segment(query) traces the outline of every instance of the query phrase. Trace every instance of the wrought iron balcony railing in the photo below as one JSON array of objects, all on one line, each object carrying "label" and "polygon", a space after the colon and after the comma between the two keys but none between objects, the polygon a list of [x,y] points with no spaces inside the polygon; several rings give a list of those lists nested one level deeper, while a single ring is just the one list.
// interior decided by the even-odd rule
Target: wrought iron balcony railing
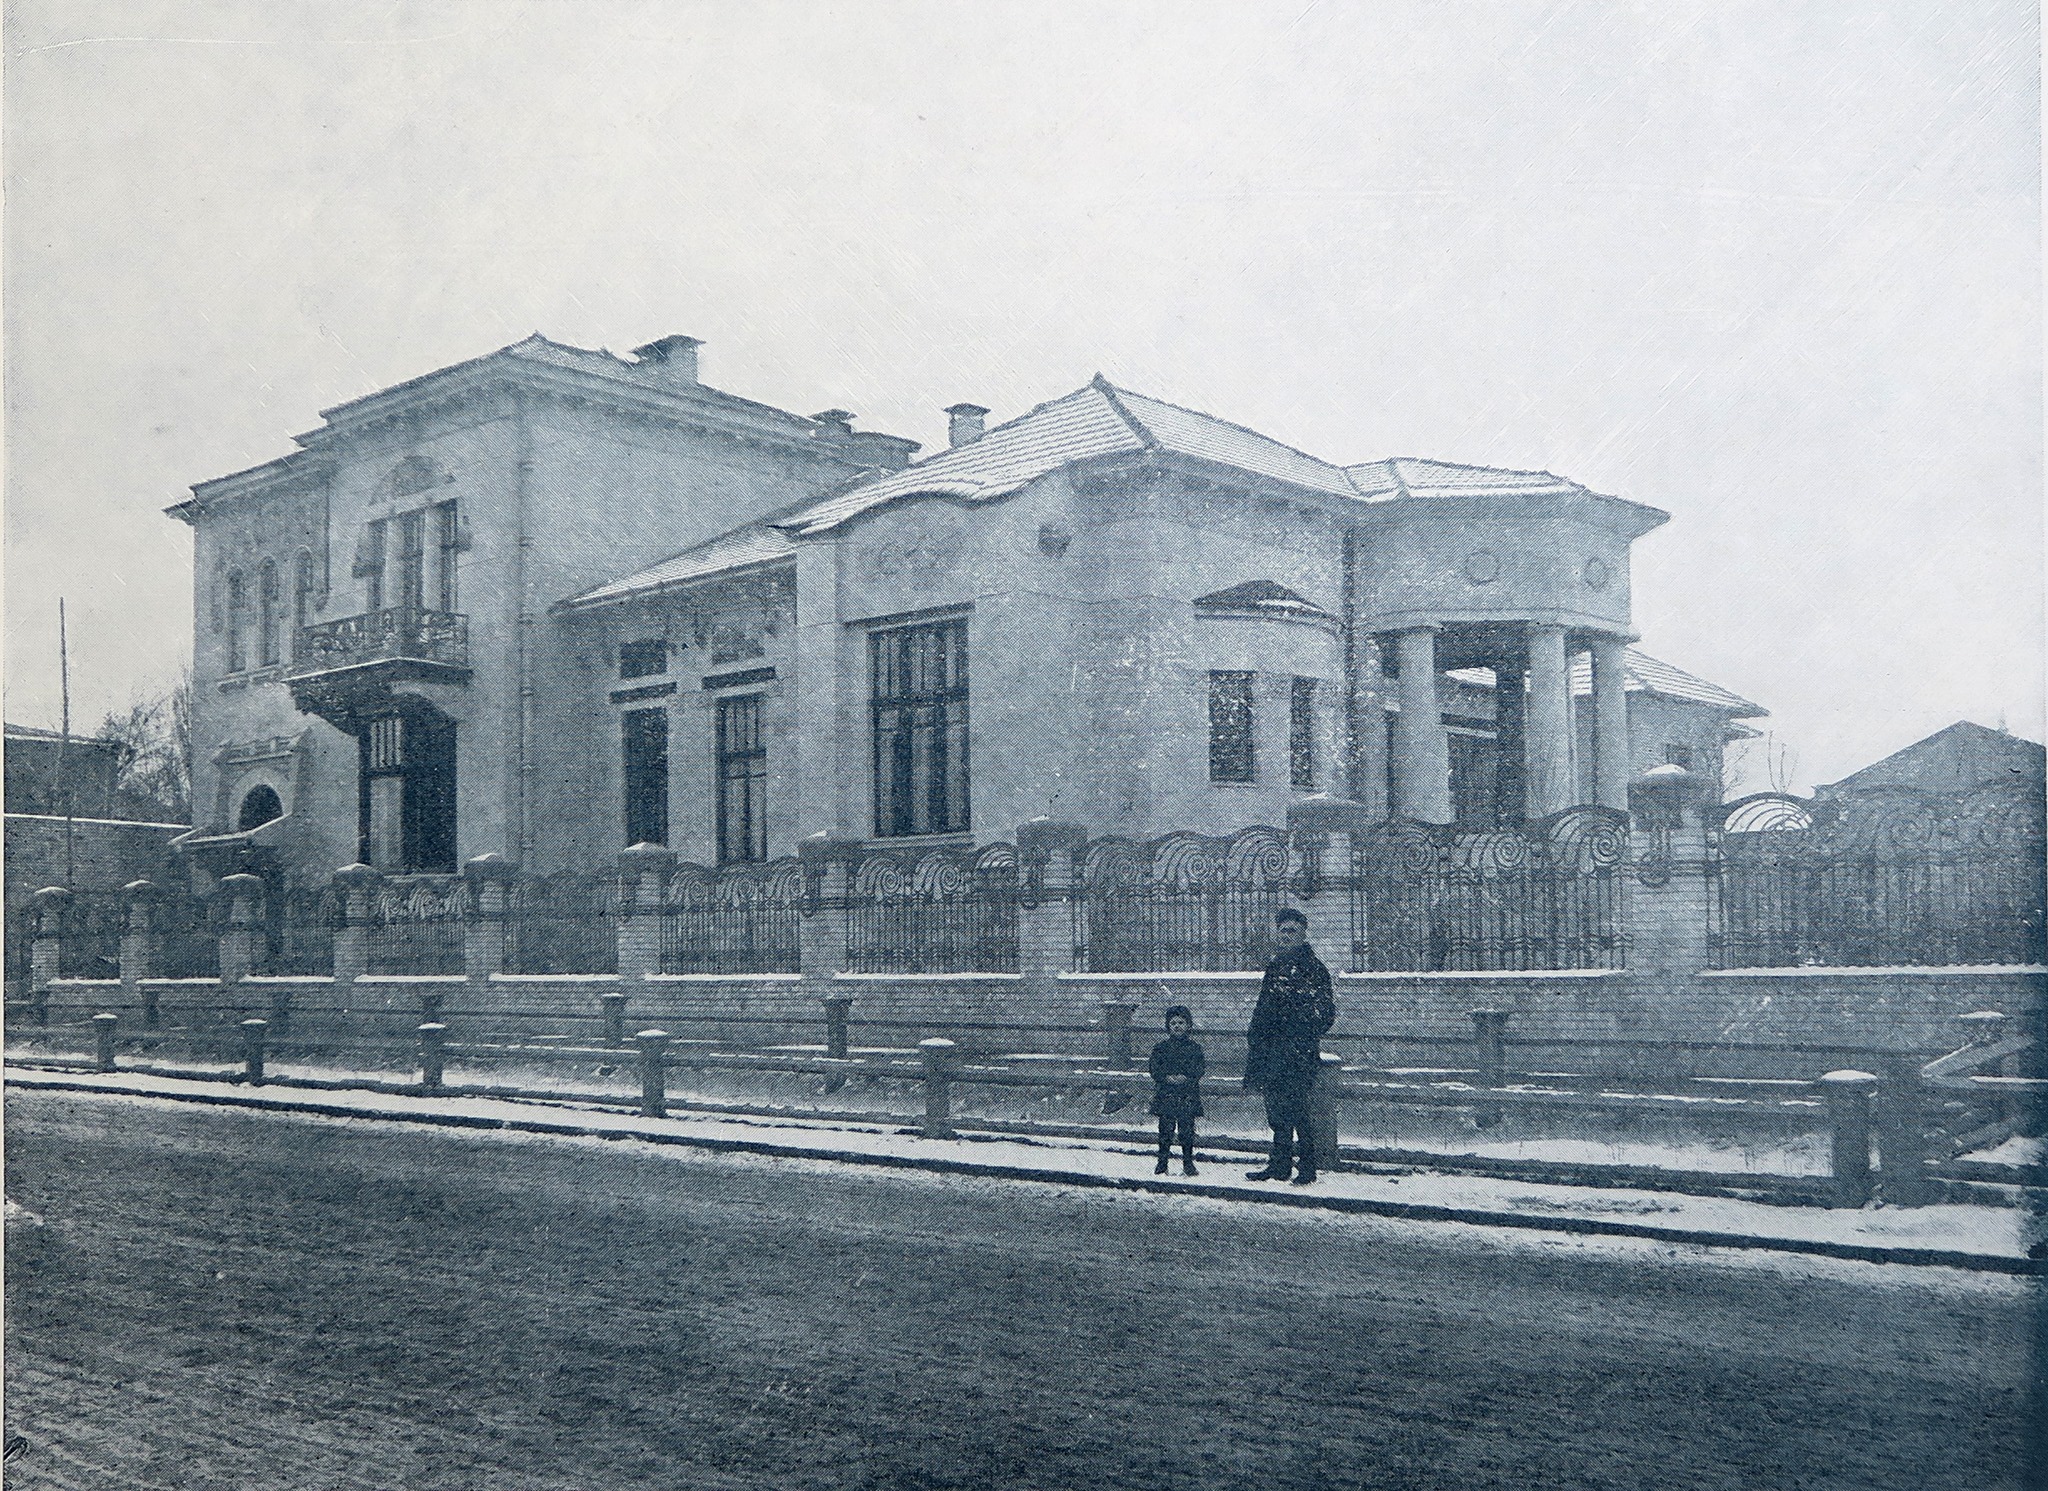
[{"label": "wrought iron balcony railing", "polygon": [[466,615],[409,607],[394,607],[303,627],[297,633],[290,675],[300,677],[385,661],[416,661],[463,669],[468,667],[468,624]]}]

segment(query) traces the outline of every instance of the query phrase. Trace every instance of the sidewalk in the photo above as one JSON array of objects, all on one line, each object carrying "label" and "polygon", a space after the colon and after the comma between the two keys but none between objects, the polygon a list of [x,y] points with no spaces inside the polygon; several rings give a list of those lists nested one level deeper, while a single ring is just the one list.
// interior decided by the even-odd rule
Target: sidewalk
[{"label": "sidewalk", "polygon": [[257,1088],[139,1074],[57,1073],[8,1068],[5,1082],[15,1090],[90,1093],[334,1118],[400,1122],[677,1145],[713,1151],[849,1163],[1173,1196],[1186,1195],[1359,1214],[1730,1248],[1761,1249],[1857,1260],[2048,1276],[2048,1258],[2027,1256],[2041,1238],[2042,1219],[2017,1208],[1957,1205],[1844,1210],[1779,1206],[1739,1200],[1393,1170],[1325,1175],[1312,1189],[1246,1181],[1243,1154],[1204,1155],[1197,1179],[1153,1175],[1150,1147],[1104,1140],[974,1136],[929,1140],[890,1125],[783,1118],[741,1118],[679,1112],[656,1120],[578,1105],[470,1097]]}]

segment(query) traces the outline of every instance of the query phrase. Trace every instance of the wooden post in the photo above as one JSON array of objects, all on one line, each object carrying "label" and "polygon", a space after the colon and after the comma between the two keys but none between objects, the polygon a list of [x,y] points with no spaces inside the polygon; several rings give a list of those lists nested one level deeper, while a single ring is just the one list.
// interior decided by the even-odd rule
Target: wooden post
[{"label": "wooden post", "polygon": [[1132,1063],[1132,1025],[1137,1006],[1132,1002],[1104,1000],[1101,1005],[1105,1044],[1105,1062],[1113,1070],[1128,1070]]},{"label": "wooden post", "polygon": [[849,1017],[853,996],[836,994],[823,997],[826,1026],[826,1055],[835,1059],[847,1059],[849,1052]]},{"label": "wooden post", "polygon": [[[1492,1089],[1504,1086],[1506,1076],[1505,1030],[1512,1011],[1487,1008],[1468,1011],[1474,1028],[1475,1063],[1478,1087]],[[1501,1122],[1504,1111],[1497,1105],[1481,1105],[1475,1109],[1475,1123],[1481,1127],[1493,1127]]]},{"label": "wooden post", "polygon": [[260,876],[239,873],[222,877],[220,888],[229,898],[229,921],[219,938],[219,970],[221,984],[225,990],[258,972],[260,963],[259,942],[263,935],[261,924],[262,899],[266,888]]},{"label": "wooden post", "polygon": [[428,1093],[440,1093],[444,1086],[446,1024],[430,1020],[417,1027],[422,1090]]},{"label": "wooden post", "polygon": [[1888,1059],[1878,1093],[1876,1112],[1881,1189],[1884,1201],[1893,1206],[1918,1206],[1929,1204],[1932,1188],[1926,1173],[1926,1105],[1917,1056],[1904,1056]]},{"label": "wooden post", "polygon": [[1870,1161],[1871,1097],[1878,1083],[1875,1075],[1849,1068],[1826,1073],[1818,1082],[1830,1110],[1833,1188],[1830,1205],[1837,1208],[1857,1208],[1869,1203],[1872,1194]]},{"label": "wooden post", "polygon": [[422,989],[419,993],[420,1019],[425,1022],[436,1022],[441,1019],[446,996],[444,991],[433,989]]},{"label": "wooden post", "polygon": [[1320,1057],[1320,1067],[1309,1093],[1310,1144],[1316,1170],[1324,1172],[1334,1170],[1338,1161],[1339,1136],[1338,1093],[1342,1086],[1343,1059],[1337,1053],[1323,1052]]},{"label": "wooden post", "polygon": [[605,1044],[612,1047],[622,1047],[626,1044],[625,1025],[627,994],[617,991],[608,991],[599,996],[602,1014]]},{"label": "wooden post", "polygon": [[45,887],[35,892],[31,900],[33,922],[31,952],[31,1021],[37,1026],[48,1026],[50,985],[60,974],[64,915],[73,898],[70,891],[62,887]]},{"label": "wooden post", "polygon": [[644,1117],[666,1117],[665,1065],[669,1033],[658,1029],[648,1029],[637,1032],[635,1039],[638,1046],[642,1094],[640,1111]]},{"label": "wooden post", "polygon": [[950,1084],[949,1069],[957,1044],[949,1039],[934,1037],[919,1041],[919,1050],[922,1063],[925,1110],[921,1133],[926,1138],[950,1139],[957,1136],[950,1120]]},{"label": "wooden post", "polygon": [[264,1085],[265,1077],[265,1041],[267,1033],[267,1022],[259,1017],[241,1021],[245,1080],[252,1086]]},{"label": "wooden post", "polygon": [[96,1069],[101,1072],[113,1072],[116,1068],[115,1040],[118,1016],[108,1011],[94,1015],[92,1022],[95,1028],[96,1048]]}]

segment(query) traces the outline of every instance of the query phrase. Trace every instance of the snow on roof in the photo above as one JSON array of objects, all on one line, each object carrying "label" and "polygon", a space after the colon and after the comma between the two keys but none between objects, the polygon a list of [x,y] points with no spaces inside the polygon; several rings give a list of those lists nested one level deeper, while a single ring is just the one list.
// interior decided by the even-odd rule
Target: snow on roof
[{"label": "snow on roof", "polygon": [[1172,452],[1262,475],[1314,490],[1351,498],[1358,494],[1342,469],[1252,430],[1215,417],[1114,387],[1098,376],[1095,385],[1121,404],[1142,434],[1150,434],[1158,446]]},{"label": "snow on roof", "polygon": [[[1767,716],[1768,710],[1729,691],[1632,647],[1624,651],[1624,690],[1648,693],[1667,698],[1710,705],[1738,719]],[[1590,697],[1592,686],[1590,657],[1582,654],[1573,657],[1571,671],[1571,691],[1575,696]],[[1447,676],[1461,683],[1478,687],[1492,687],[1490,671],[1482,668],[1449,669]]]},{"label": "snow on roof", "polygon": [[565,608],[579,608],[603,604],[638,594],[666,589],[714,575],[791,557],[794,545],[784,533],[764,522],[756,522],[714,538],[631,575],[603,583],[562,603]]}]

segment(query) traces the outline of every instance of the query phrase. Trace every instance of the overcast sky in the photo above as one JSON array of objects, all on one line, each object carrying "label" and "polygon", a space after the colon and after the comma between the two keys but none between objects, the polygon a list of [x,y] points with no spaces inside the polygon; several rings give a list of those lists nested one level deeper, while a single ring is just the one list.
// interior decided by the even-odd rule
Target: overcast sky
[{"label": "overcast sky", "polygon": [[2033,6],[1997,4],[1486,3],[857,4],[138,3],[41,0],[6,5],[7,718],[56,723],[56,597],[69,597],[77,721],[172,673],[189,650],[189,535],[159,512],[190,484],[276,456],[328,406],[526,335],[622,349],[673,331],[703,336],[706,382],[802,412],[839,404],[875,427],[943,445],[942,405],[972,399],[1006,418],[1094,374],[1237,420],[1340,463],[1399,454],[1551,470],[1674,515],[1635,550],[1636,621],[1647,649],[1767,705],[1804,782],[1832,779],[1961,717],[2041,738],[2043,685],[2039,27]]}]

